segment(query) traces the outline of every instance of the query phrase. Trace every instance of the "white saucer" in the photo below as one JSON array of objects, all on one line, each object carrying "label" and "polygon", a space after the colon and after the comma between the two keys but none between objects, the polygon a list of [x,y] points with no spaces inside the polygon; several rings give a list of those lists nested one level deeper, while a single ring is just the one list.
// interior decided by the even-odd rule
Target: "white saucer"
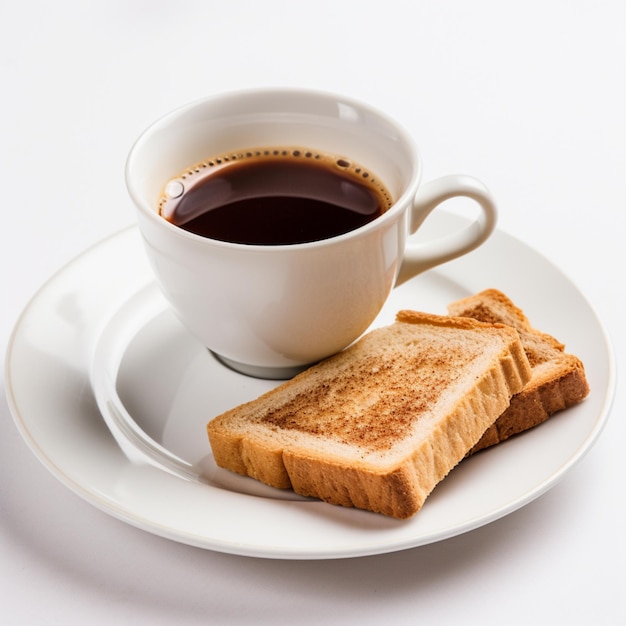
[{"label": "white saucer", "polygon": [[[415,308],[443,314],[450,301],[489,287],[500,288],[525,310],[534,325],[553,334],[584,361],[592,393],[582,404],[554,416],[542,426],[462,462],[436,489],[416,517],[403,522],[362,511],[338,507],[280,492],[214,467],[204,426],[211,417],[278,384],[242,376],[222,366],[184,331],[155,288],[137,231],[132,227],[92,247],[52,278],[34,297],[16,326],[9,346],[6,370],[7,395],[17,426],[34,453],[57,478],[96,507],[141,529],[188,544],[229,553],[273,558],[318,559],[361,556],[394,551],[434,542],[466,532],[513,512],[550,489],[594,443],[608,417],[615,384],[612,350],[592,307],[566,277],[540,255],[512,237],[498,231],[479,250],[418,277],[395,290],[375,325],[390,323],[399,308]],[[463,219],[440,210],[428,221],[426,236],[463,225]],[[122,427],[119,446],[105,422]]]}]

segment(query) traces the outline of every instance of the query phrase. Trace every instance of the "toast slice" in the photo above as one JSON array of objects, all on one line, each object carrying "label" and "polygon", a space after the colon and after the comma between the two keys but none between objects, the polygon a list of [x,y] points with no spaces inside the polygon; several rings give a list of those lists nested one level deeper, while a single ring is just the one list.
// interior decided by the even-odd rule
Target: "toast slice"
[{"label": "toast slice", "polygon": [[470,454],[504,441],[510,437],[542,423],[555,413],[580,402],[589,394],[589,388],[582,362],[575,356],[564,351],[565,346],[552,336],[533,328],[524,313],[503,293],[493,288],[450,304],[448,308],[450,315],[467,317],[486,322],[507,324],[517,329],[532,369],[532,377],[523,390],[512,398],[510,405],[486,432],[472,449]]},{"label": "toast slice", "polygon": [[516,329],[500,324],[486,324],[470,319],[401,311],[393,325],[371,331],[344,351],[316,365],[256,399],[226,412],[209,422],[207,429],[216,464],[278,488],[290,488],[302,495],[318,498],[334,504],[365,509],[402,519],[416,514],[432,490],[469,451],[531,377],[531,371]]}]

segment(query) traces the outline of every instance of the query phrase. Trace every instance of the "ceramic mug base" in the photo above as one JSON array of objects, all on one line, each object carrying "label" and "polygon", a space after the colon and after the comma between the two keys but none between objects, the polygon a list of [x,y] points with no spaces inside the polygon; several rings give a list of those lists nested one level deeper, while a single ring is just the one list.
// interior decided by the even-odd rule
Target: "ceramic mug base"
[{"label": "ceramic mug base", "polygon": [[252,365],[241,363],[223,356],[211,350],[211,354],[219,361],[227,367],[239,373],[255,378],[273,380],[287,380],[292,378],[299,373],[305,370],[313,364],[306,365],[279,367],[272,367]]}]

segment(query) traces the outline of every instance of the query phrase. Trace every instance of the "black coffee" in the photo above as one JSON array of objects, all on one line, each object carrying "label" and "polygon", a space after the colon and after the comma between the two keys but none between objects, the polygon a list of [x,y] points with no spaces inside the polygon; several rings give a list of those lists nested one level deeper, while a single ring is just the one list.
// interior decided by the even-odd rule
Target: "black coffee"
[{"label": "black coffee", "polygon": [[300,148],[265,148],[231,154],[207,160],[189,169],[166,185],[159,207],[161,215],[177,226],[202,236],[229,242],[263,245],[295,244],[325,239],[353,230],[377,218],[391,206],[391,198],[383,184],[370,172],[344,158]]}]

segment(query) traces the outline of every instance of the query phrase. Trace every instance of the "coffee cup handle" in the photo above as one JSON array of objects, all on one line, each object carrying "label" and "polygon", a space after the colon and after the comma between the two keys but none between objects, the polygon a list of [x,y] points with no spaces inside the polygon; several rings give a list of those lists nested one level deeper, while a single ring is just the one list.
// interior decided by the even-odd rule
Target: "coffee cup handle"
[{"label": "coffee cup handle", "polygon": [[426,270],[470,252],[482,244],[493,232],[497,219],[497,210],[494,201],[486,187],[475,178],[463,175],[448,175],[421,185],[414,199],[410,213],[410,234],[415,233],[430,213],[442,203],[456,197],[466,197],[476,202],[481,209],[476,219],[460,230],[430,241],[415,243],[408,242],[396,282],[396,286]]}]

